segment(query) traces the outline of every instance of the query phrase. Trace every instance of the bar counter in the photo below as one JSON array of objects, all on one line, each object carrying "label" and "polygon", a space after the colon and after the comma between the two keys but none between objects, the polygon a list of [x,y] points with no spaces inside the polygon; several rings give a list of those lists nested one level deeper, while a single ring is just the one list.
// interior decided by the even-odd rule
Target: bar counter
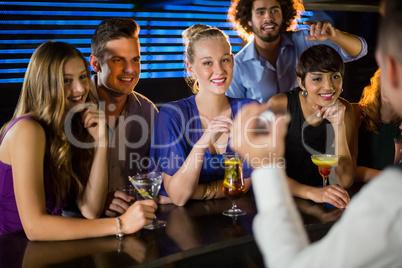
[{"label": "bar counter", "polygon": [[[246,215],[233,218],[222,215],[222,211],[231,208],[231,202],[226,199],[190,202],[185,207],[179,207],[172,205],[160,205],[156,214],[159,219],[167,221],[167,227],[155,230],[141,230],[120,240],[114,236],[100,238],[55,242],[34,242],[27,240],[24,231],[0,236],[0,267],[209,267],[264,267],[262,257],[254,241],[252,230],[252,222],[256,212],[255,200],[252,196],[246,195],[237,201],[238,207],[246,211]],[[343,210],[326,207],[322,204],[296,198],[296,203],[300,211],[311,241],[315,241],[324,236],[341,215]]]}]

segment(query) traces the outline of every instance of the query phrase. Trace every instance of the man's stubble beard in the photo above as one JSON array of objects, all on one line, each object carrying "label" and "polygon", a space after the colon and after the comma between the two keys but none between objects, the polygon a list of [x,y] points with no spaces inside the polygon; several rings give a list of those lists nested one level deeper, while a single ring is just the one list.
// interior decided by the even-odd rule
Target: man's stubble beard
[{"label": "man's stubble beard", "polygon": [[[253,25],[253,29],[254,35],[263,41],[267,43],[270,43],[275,41],[280,37],[280,33],[279,31],[276,35],[270,34],[266,37],[261,35],[260,32],[262,30],[260,29],[256,29]],[[259,30],[260,30],[260,31],[256,31]],[[280,26],[279,28],[281,28]]]}]

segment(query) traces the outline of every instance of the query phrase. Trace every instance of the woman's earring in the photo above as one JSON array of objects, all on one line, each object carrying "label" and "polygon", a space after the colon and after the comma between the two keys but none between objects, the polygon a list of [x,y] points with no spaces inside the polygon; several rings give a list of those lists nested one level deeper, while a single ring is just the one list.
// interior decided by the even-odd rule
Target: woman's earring
[{"label": "woman's earring", "polygon": [[305,98],[306,98],[308,94],[307,90],[302,90],[302,91],[301,95]]}]

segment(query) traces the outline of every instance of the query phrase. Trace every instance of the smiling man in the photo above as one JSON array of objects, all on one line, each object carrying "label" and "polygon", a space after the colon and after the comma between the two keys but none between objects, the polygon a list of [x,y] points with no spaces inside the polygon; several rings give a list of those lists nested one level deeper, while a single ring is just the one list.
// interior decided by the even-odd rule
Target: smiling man
[{"label": "smiling man", "polygon": [[150,143],[155,119],[158,112],[154,104],[144,96],[134,91],[140,76],[140,47],[138,35],[139,27],[134,20],[125,18],[112,18],[104,21],[98,26],[92,39],[91,48],[90,64],[96,73],[92,78],[95,86],[94,95],[98,97],[101,108],[105,110],[109,131],[108,169],[109,177],[109,196],[107,200],[105,214],[109,216],[115,216],[125,212],[129,205],[131,198],[118,189],[129,183],[128,176],[135,175],[140,169],[146,169],[149,157]]},{"label": "smiling man", "polygon": [[232,21],[236,24],[243,37],[254,36],[253,40],[246,45],[236,56],[232,83],[227,92],[227,96],[238,98],[250,98],[265,102],[278,93],[289,91],[298,86],[296,75],[294,71],[296,63],[301,54],[308,48],[321,43],[333,47],[341,56],[344,62],[352,61],[360,58],[367,54],[367,44],[364,39],[335,29],[330,23],[325,21],[305,22],[311,30],[290,31],[289,28],[293,23],[298,10],[303,9],[302,5],[296,0],[235,0],[228,14]]}]

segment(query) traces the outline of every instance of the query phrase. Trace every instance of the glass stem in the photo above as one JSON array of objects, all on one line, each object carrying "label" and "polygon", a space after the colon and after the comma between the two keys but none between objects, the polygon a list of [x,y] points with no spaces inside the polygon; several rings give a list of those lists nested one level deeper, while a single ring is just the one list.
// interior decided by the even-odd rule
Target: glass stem
[{"label": "glass stem", "polygon": [[236,210],[237,209],[237,205],[235,200],[232,200],[232,210]]},{"label": "glass stem", "polygon": [[323,187],[324,187],[328,186],[328,176],[322,176],[323,180]]}]

